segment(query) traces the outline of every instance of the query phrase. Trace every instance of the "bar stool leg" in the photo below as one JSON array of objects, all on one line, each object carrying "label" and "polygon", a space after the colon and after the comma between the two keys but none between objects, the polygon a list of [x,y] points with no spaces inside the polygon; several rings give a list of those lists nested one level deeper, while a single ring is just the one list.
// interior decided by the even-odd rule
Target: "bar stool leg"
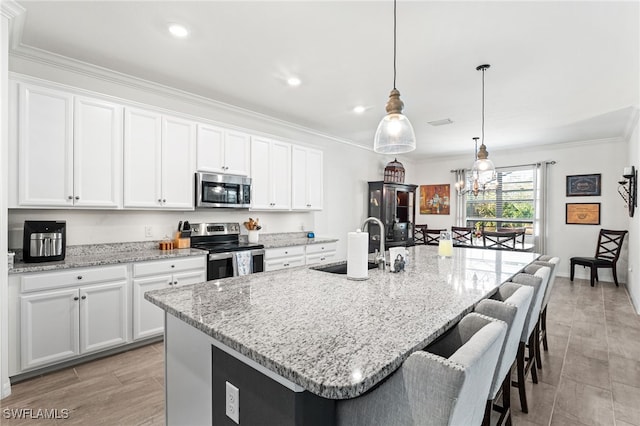
[{"label": "bar stool leg", "polygon": [[525,343],[520,341],[516,359],[517,381],[512,381],[511,384],[513,386],[518,387],[520,401],[521,407],[521,411],[528,414],[528,406],[526,397],[525,380],[525,361],[524,357],[525,349]]},{"label": "bar stool leg", "polygon": [[542,369],[541,351],[540,348],[540,322],[539,320],[537,324],[536,324],[534,332],[535,336],[535,353],[536,365],[538,369]]}]

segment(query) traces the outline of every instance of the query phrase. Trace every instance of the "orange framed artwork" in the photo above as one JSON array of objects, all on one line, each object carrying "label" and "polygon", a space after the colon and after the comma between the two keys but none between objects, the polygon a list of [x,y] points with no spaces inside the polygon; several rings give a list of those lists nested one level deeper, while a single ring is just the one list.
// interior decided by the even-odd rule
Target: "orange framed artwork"
[{"label": "orange framed artwork", "polygon": [[420,214],[425,214],[450,215],[450,184],[438,184],[436,185],[420,185]]}]

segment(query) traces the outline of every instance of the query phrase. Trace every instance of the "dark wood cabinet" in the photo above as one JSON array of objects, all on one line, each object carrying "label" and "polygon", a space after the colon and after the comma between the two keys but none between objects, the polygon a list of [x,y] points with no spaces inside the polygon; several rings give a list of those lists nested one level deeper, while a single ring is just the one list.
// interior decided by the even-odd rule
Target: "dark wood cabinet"
[{"label": "dark wood cabinet", "polygon": [[[388,183],[381,181],[369,182],[369,189],[368,216],[380,219],[385,227],[385,243],[386,247],[414,245],[415,209],[415,194],[417,185]],[[369,252],[379,247],[379,227],[373,223],[369,223]]]}]

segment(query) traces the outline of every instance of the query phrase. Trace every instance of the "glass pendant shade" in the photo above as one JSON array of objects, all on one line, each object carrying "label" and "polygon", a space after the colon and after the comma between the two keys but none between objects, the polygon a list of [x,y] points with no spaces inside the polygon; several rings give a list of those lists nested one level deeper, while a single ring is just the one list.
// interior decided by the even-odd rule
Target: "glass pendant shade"
[{"label": "glass pendant shade", "polygon": [[479,159],[474,162],[472,169],[472,179],[477,180],[480,185],[485,185],[489,182],[495,179],[495,167],[492,161],[488,159]]},{"label": "glass pendant shade", "polygon": [[393,113],[385,115],[377,127],[374,139],[374,151],[378,153],[391,154],[397,154],[409,152],[415,150],[416,146],[416,140],[413,128],[407,117],[400,113]]}]

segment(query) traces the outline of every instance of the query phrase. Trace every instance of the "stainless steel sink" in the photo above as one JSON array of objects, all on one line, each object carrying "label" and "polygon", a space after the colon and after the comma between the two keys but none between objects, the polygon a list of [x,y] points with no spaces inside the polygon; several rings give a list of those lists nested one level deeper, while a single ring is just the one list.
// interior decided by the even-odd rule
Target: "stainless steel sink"
[{"label": "stainless steel sink", "polygon": [[[310,268],[312,269],[325,272],[337,274],[347,274],[347,262],[342,262],[344,263],[333,264],[325,266],[321,266]],[[378,267],[377,263],[372,262],[368,262],[368,269],[374,269]]]}]

